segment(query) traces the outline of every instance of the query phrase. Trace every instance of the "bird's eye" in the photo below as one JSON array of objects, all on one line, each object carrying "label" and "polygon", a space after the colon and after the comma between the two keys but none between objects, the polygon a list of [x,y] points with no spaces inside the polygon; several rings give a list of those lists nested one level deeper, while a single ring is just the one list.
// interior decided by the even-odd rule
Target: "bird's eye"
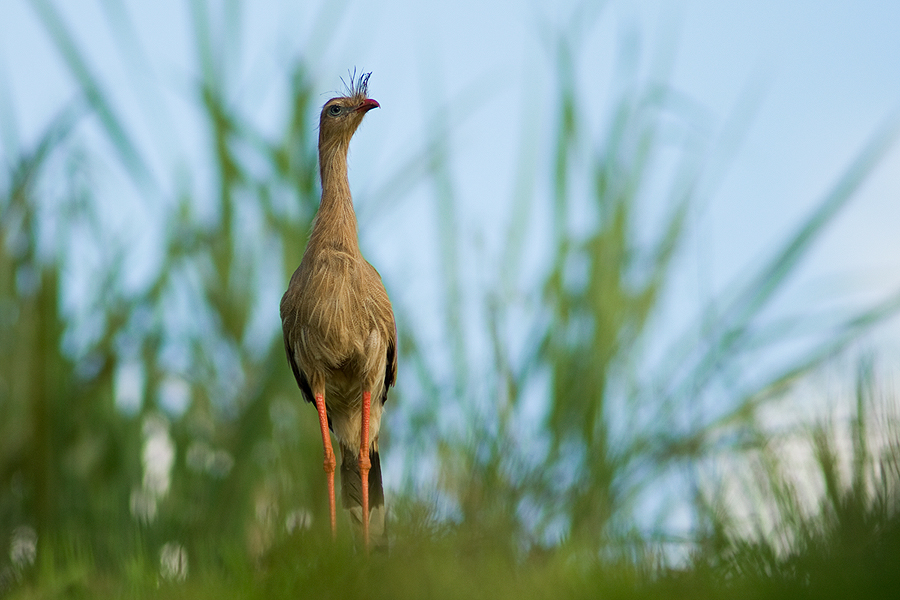
[{"label": "bird's eye", "polygon": [[332,105],[329,109],[328,111],[329,115],[334,116],[338,116],[341,112],[341,107],[337,105]]}]

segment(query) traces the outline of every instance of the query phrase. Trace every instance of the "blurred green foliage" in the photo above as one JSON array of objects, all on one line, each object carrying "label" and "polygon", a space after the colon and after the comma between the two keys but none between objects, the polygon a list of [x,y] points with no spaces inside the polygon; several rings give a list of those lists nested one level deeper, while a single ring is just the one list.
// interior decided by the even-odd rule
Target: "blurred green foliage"
[{"label": "blurred green foliage", "polygon": [[[573,39],[559,35],[554,56],[559,78],[553,163],[545,169],[553,190],[545,196],[527,181],[519,186],[497,287],[475,299],[488,326],[483,340],[493,361],[486,381],[468,366],[456,200],[439,122],[419,170],[398,169],[399,190],[420,178],[432,181],[442,218],[438,238],[445,298],[444,333],[452,350],[446,370],[437,373],[398,305],[403,367],[397,409],[409,422],[386,453],[433,462],[433,484],[410,477],[391,494],[393,545],[390,556],[361,557],[345,531],[333,545],[321,527],[324,500],[317,424],[295,387],[277,330],[258,331],[258,313],[278,309],[264,291],[283,288],[300,257],[318,201],[314,77],[305,60],[294,61],[286,75],[289,113],[274,139],[232,105],[222,50],[230,31],[217,31],[204,2],[190,2],[200,73],[193,90],[213,160],[190,169],[213,173],[212,206],[190,179],[158,180],[54,5],[47,0],[31,2],[83,92],[30,148],[7,152],[0,197],[0,543],[0,592],[19,597],[522,597],[835,597],[900,589],[890,566],[900,560],[898,506],[900,435],[895,415],[884,411],[878,452],[871,451],[866,417],[896,399],[869,400],[871,373],[860,377],[849,482],[837,470],[837,433],[822,428],[810,434],[825,490],[821,506],[809,512],[792,491],[794,474],[779,464],[757,419],[759,409],[897,310],[897,298],[833,321],[823,343],[760,379],[734,385],[736,371],[797,331],[765,322],[762,312],[896,137],[896,124],[882,128],[819,205],[758,271],[735,283],[667,352],[659,368],[647,370],[647,349],[703,173],[690,123],[672,89],[634,74],[600,133],[582,124]],[[697,492],[689,550],[674,555],[640,512],[644,495],[722,455],[744,457],[759,459],[758,500],[772,515],[749,534],[727,504]],[[85,119],[95,119],[136,194],[162,216],[161,258],[147,281],[132,284],[129,241],[110,229],[92,169],[95,158],[78,135]],[[538,286],[520,289],[522,234],[542,203],[553,216],[550,266]],[[646,214],[648,197],[666,208],[653,236],[639,235],[636,224]],[[547,418],[523,434],[524,404],[538,396]],[[447,405],[469,419],[464,432],[437,423]],[[72,254],[88,240],[100,254],[85,273]],[[79,276],[93,283],[71,301]]]}]

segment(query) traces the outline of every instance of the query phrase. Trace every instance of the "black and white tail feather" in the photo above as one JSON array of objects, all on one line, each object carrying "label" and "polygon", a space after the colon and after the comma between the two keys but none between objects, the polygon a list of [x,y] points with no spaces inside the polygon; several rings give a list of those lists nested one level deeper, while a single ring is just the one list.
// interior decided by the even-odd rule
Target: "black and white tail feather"
[{"label": "black and white tail feather", "polygon": [[[353,527],[362,532],[362,501],[361,476],[357,457],[353,449],[347,447],[341,442],[341,455],[342,459],[340,473],[342,506],[347,512]],[[369,528],[370,542],[375,550],[387,550],[387,537],[385,527],[385,505],[379,452],[373,448],[370,452],[371,468],[368,475],[369,487]]]}]

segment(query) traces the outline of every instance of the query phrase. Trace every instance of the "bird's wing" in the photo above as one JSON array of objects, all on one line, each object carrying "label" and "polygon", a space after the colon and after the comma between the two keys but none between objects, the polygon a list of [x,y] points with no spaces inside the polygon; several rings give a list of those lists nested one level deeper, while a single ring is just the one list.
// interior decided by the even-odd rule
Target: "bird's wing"
[{"label": "bird's wing", "polygon": [[283,336],[286,355],[298,385],[305,399],[311,403],[315,402],[310,384],[306,376],[301,369],[294,351],[289,330],[286,328],[283,329]]},{"label": "bird's wing", "polygon": [[390,335],[388,342],[384,392],[382,402],[386,401],[388,388],[394,385],[396,380],[398,359],[397,354],[397,335],[396,322],[392,317],[392,335]]},{"label": "bird's wing", "polygon": [[396,323],[389,298],[385,289],[380,275],[374,267],[366,261],[365,264],[369,273],[368,279],[370,292],[380,310],[382,319],[389,322],[387,329],[388,333],[386,356],[385,382],[382,402],[386,401],[388,389],[396,383],[398,357],[397,352],[397,332]]}]

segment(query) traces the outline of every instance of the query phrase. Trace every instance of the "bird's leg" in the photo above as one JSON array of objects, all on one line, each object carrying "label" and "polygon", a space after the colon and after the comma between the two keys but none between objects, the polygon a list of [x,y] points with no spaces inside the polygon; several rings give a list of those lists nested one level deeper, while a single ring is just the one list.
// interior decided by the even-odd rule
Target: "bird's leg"
[{"label": "bird's leg", "polygon": [[336,506],[335,497],[334,476],[336,461],[332,446],[331,439],[328,427],[328,422],[324,398],[324,393],[320,392],[315,394],[315,402],[319,417],[324,449],[324,470],[327,476],[329,500],[331,529],[333,540],[336,536]]},{"label": "bird's leg", "polygon": [[369,548],[369,495],[368,476],[371,466],[369,454],[369,433],[370,417],[371,395],[370,391],[364,391],[362,395],[362,422],[361,441],[359,457],[359,467],[361,479],[362,513],[363,534],[366,551],[368,552]]}]

